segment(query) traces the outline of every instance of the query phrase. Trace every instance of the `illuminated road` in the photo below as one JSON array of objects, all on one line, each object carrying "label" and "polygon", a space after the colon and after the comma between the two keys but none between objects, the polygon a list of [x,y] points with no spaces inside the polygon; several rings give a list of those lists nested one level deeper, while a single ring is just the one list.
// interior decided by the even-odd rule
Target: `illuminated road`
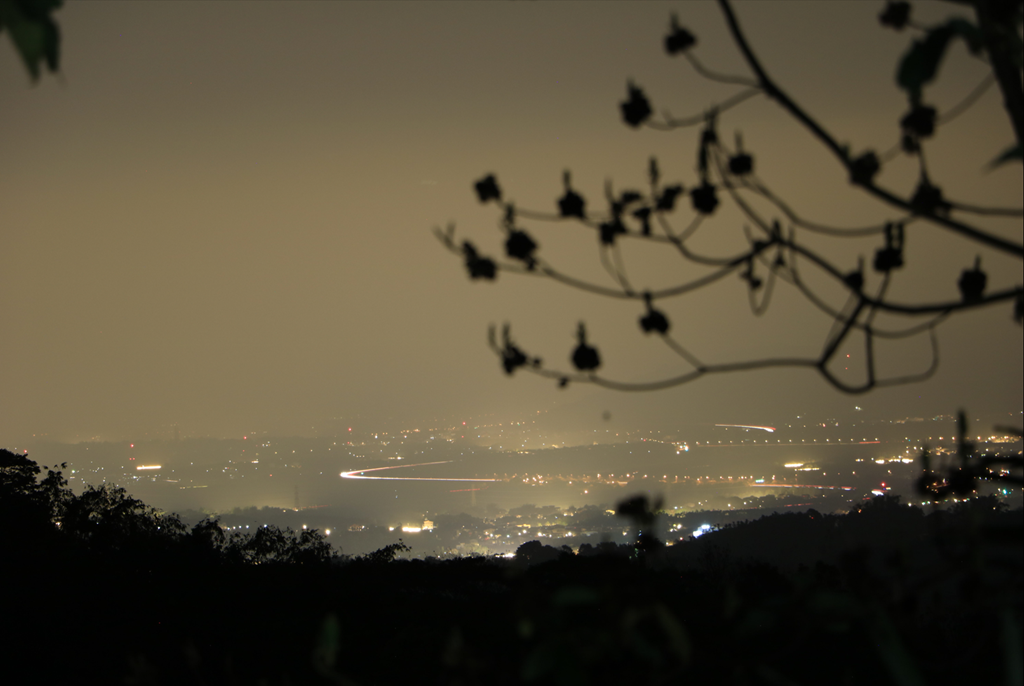
[{"label": "illuminated road", "polygon": [[407,477],[385,476],[366,476],[364,473],[421,466],[444,464],[452,462],[452,460],[435,462],[400,465],[343,472],[339,475],[343,478],[352,479],[387,480],[425,481],[470,482],[494,482],[499,479],[479,478],[459,478],[437,477]]},{"label": "illuminated road", "polygon": [[742,425],[722,424],[715,424],[716,427],[738,428],[753,429],[763,430],[772,433],[776,430],[774,427],[762,426]]}]

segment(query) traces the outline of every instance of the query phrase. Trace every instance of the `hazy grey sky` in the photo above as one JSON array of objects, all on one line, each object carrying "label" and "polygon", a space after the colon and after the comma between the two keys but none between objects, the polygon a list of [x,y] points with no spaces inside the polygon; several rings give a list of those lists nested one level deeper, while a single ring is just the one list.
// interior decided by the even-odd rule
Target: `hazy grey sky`
[{"label": "hazy grey sky", "polygon": [[[579,404],[583,416],[606,408],[617,418],[757,421],[799,411],[866,410],[905,416],[967,409],[987,417],[1021,410],[1022,336],[1008,305],[958,317],[940,330],[942,366],[932,381],[857,397],[841,396],[811,371],[774,371],[705,379],[672,391],[628,396],[580,386],[563,391],[528,375],[507,379],[484,342],[488,323],[512,320],[520,345],[555,365],[567,366],[577,320],[585,319],[606,361],[606,374],[623,379],[653,379],[681,372],[680,361],[635,327],[641,308],[568,291],[552,283],[501,275],[496,283],[470,283],[462,265],[439,246],[430,229],[452,221],[489,254],[500,250],[494,206],[479,206],[470,185],[490,171],[520,206],[552,210],[564,169],[572,169],[574,186],[597,207],[607,178],[618,188],[643,186],[648,157],[658,155],[666,178],[693,186],[697,132],[631,131],[617,112],[629,77],[642,85],[656,106],[680,115],[697,113],[736,90],[708,83],[661,49],[672,11],[698,36],[700,60],[721,71],[747,73],[714,3],[436,2],[92,2],[71,2],[56,14],[63,35],[61,75],[32,84],[6,38],[0,48],[0,255],[3,264],[0,431],[6,440],[170,435],[175,424],[187,435],[233,436],[250,430],[307,434],[334,428],[338,417],[397,418],[411,423],[494,414],[514,418],[542,409]],[[890,147],[907,104],[893,82],[894,66],[912,37],[877,25],[882,2],[737,2],[736,9],[754,47],[781,85],[855,149]],[[768,100],[756,99],[722,117],[723,136],[741,129],[762,177],[810,218],[845,225],[884,220],[894,214],[856,192],[821,147]],[[707,292],[666,307],[683,342],[710,362],[776,353],[816,355],[830,322],[784,291],[766,317],[754,323],[742,281],[727,279]],[[949,124],[929,149],[932,176],[950,195],[974,202],[1021,206],[1021,165],[983,174],[982,166],[1012,140],[1012,132],[993,88],[972,111]],[[955,299],[957,277],[979,251],[937,228],[915,228],[908,238],[908,265],[892,291],[904,298]],[[548,254],[573,273],[601,278],[595,239],[584,229],[560,226],[535,233]],[[943,111],[976,86],[986,70],[956,45],[928,98]],[[737,245],[739,215],[724,208],[706,233],[708,250]],[[627,251],[639,280],[680,278],[663,256]],[[993,288],[1021,283],[1021,264],[982,252]],[[889,350],[889,369],[926,364],[927,344],[920,339]],[[903,193],[914,187],[913,164],[902,160],[886,170],[885,182]],[[829,253],[852,270],[858,253],[871,256],[878,239]],[[914,3],[921,20],[941,18],[957,8]],[[1021,240],[1020,219],[985,225]]]}]

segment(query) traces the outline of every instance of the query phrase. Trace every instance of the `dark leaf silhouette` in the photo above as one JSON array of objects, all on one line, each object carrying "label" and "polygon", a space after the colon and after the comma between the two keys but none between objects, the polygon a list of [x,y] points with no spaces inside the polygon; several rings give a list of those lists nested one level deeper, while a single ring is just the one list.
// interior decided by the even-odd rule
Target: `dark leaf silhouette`
[{"label": "dark leaf silhouette", "polygon": [[750,289],[756,291],[762,286],[762,280],[753,273],[753,260],[747,262],[747,266],[744,271],[740,273],[740,277],[747,282]]},{"label": "dark leaf silhouette", "polygon": [[949,205],[944,199],[940,188],[931,184],[927,179],[922,179],[910,202],[911,206],[916,213],[927,215],[932,214],[944,213],[949,210]]},{"label": "dark leaf silhouette", "polygon": [[879,16],[879,20],[882,25],[890,27],[898,31],[906,27],[910,19],[911,7],[909,2],[901,1],[894,1],[890,0],[886,5],[883,11]]},{"label": "dark leaf silhouette", "polygon": [[644,93],[640,88],[630,83],[628,86],[628,99],[621,103],[621,110],[624,121],[630,126],[636,128],[649,119],[652,113],[652,109],[649,102]]},{"label": "dark leaf silhouette", "polygon": [[588,371],[597,369],[600,365],[600,360],[599,355],[596,349],[590,346],[583,344],[579,344],[575,350],[572,357],[572,361],[575,367],[581,371]]},{"label": "dark leaf silhouette", "polygon": [[717,198],[715,185],[705,182],[700,186],[690,191],[692,205],[695,210],[703,214],[709,215],[714,212],[719,203]]},{"label": "dark leaf silhouette", "polygon": [[502,364],[504,369],[507,374],[511,375],[516,368],[526,365],[528,360],[526,356],[522,351],[512,344],[507,344],[502,353]]},{"label": "dark leaf silhouette", "polygon": [[617,236],[628,232],[618,216],[609,221],[602,223],[599,227],[601,243],[607,245],[613,245]]},{"label": "dark leaf silhouette", "polygon": [[501,201],[501,191],[493,174],[490,174],[476,182],[474,187],[480,202],[485,203],[492,199]]},{"label": "dark leaf silhouette", "polygon": [[982,299],[987,283],[987,275],[980,268],[980,257],[978,257],[973,268],[973,269],[963,271],[958,282],[960,292],[965,303],[975,303]]},{"label": "dark leaf silhouette", "polygon": [[875,253],[874,270],[881,272],[887,272],[903,266],[903,247],[904,233],[902,224],[886,224],[885,230],[886,246]]},{"label": "dark leaf silhouette", "polygon": [[729,158],[728,167],[731,174],[739,176],[745,175],[751,173],[753,169],[753,157],[744,151],[741,133],[736,132],[736,151],[734,155]]},{"label": "dark leaf silhouette", "polygon": [[567,190],[563,196],[558,202],[559,210],[561,217],[577,217],[583,219],[585,218],[585,201],[581,196],[571,190]]},{"label": "dark leaf silhouette", "polygon": [[660,172],[657,160],[656,158],[652,156],[649,161],[648,172],[649,179],[651,186],[658,186],[660,179]]},{"label": "dark leaf silhouette", "polygon": [[519,230],[512,230],[509,235],[506,241],[506,251],[508,256],[526,262],[529,268],[533,268],[534,264],[534,253],[538,247],[536,243],[525,231]]},{"label": "dark leaf silhouette", "polygon": [[62,0],[29,0],[11,1],[5,0],[0,8],[0,34],[6,30],[15,48],[34,81],[38,79],[44,65],[51,72],[55,72],[59,69],[60,45],[60,30],[50,14],[60,7]]},{"label": "dark leaf silhouette", "polygon": [[585,219],[585,199],[570,188],[570,179],[569,172],[565,172],[564,176],[565,192],[563,196],[558,201],[559,212],[561,217],[576,217],[581,219]]},{"label": "dark leaf silhouette", "polygon": [[628,205],[640,200],[642,196],[638,191],[626,190],[621,193],[618,202],[619,207],[624,209]]},{"label": "dark leaf silhouette", "polygon": [[936,108],[919,104],[913,107],[910,112],[901,119],[900,124],[904,131],[910,133],[919,138],[926,138],[932,136],[935,130],[936,118]]},{"label": "dark leaf silhouette", "polygon": [[647,518],[652,516],[646,496],[636,496],[617,503],[616,514],[620,516],[634,518]]},{"label": "dark leaf silhouette", "polygon": [[571,359],[574,366],[581,371],[591,371],[597,369],[600,365],[600,359],[597,349],[587,344],[585,327],[581,322],[578,329],[578,344],[573,353]]},{"label": "dark leaf silhouette", "polygon": [[480,257],[475,248],[469,241],[465,241],[462,246],[466,262],[466,266],[472,279],[481,278],[492,280],[496,278],[496,266],[492,259]]},{"label": "dark leaf silhouette", "polygon": [[670,327],[668,319],[661,311],[651,308],[640,320],[641,329],[646,333],[655,332],[663,334],[667,333]]},{"label": "dark leaf silhouette", "polygon": [[[512,342],[510,331],[510,327],[506,324],[503,328],[502,333],[502,341],[500,349],[500,355],[503,368],[507,374],[511,375],[517,368],[525,366],[530,363],[528,356]],[[490,334],[492,347],[498,348],[494,337],[494,331],[492,327]],[[533,360],[532,365],[535,367],[539,367],[541,363],[540,358]]]},{"label": "dark leaf silhouette", "polygon": [[696,39],[694,35],[685,28],[681,27],[678,23],[677,17],[673,14],[671,18],[670,32],[665,38],[664,44],[666,52],[670,55],[675,55],[685,51],[696,44]]},{"label": "dark leaf silhouette", "polygon": [[707,124],[701,135],[701,142],[698,153],[698,170],[702,180],[706,185],[708,177],[708,164],[709,148],[718,143],[718,137],[714,127],[715,121],[713,117],[709,117]]},{"label": "dark leaf silhouette", "polygon": [[650,501],[646,495],[638,495],[619,502],[616,507],[616,515],[630,519],[633,526],[636,530],[638,547],[645,548],[660,548],[662,544],[654,538],[650,530],[654,525],[658,512],[663,506],[663,500],[659,497]]},{"label": "dark leaf silhouette", "polygon": [[923,40],[915,40],[910,49],[901,60],[897,74],[897,82],[900,87],[907,91],[912,101],[919,100],[923,86],[933,80],[944,56],[950,40],[956,36],[962,37],[972,52],[976,53],[983,47],[983,37],[979,28],[964,19],[956,18],[928,31]]},{"label": "dark leaf silhouette", "polygon": [[864,278],[862,269],[858,269],[857,271],[851,272],[844,277],[844,282],[852,289],[858,291],[862,289],[864,282]]},{"label": "dark leaf silhouette", "polygon": [[893,248],[882,248],[877,251],[875,257],[873,265],[875,270],[881,272],[887,272],[903,266],[903,255],[901,249]]},{"label": "dark leaf silhouette", "polygon": [[970,473],[962,469],[957,469],[950,474],[948,479],[949,485],[953,493],[962,496],[972,494],[976,487],[974,479]]},{"label": "dark leaf silhouette", "polygon": [[868,151],[855,159],[850,163],[850,178],[852,183],[859,185],[870,185],[880,169],[880,164],[876,154],[872,151]]},{"label": "dark leaf silhouette", "polygon": [[740,176],[751,173],[753,169],[753,160],[750,154],[744,153],[740,153],[731,157],[728,164],[730,172],[735,175]]},{"label": "dark leaf silhouette", "polygon": [[678,184],[664,188],[656,203],[656,209],[660,211],[670,211],[674,210],[676,201],[679,196],[683,194],[684,190],[683,186]]},{"label": "dark leaf silhouette", "polygon": [[650,221],[651,209],[648,207],[641,207],[633,212],[633,217],[637,219],[641,222],[641,232],[643,236],[651,236],[651,228]]}]

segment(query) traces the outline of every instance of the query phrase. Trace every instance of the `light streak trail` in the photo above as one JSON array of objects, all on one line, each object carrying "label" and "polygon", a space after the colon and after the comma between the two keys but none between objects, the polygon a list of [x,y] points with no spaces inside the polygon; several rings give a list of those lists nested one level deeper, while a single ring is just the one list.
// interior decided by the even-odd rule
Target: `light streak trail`
[{"label": "light streak trail", "polygon": [[810,488],[822,490],[840,490],[847,491],[854,490],[854,487],[832,486],[801,484],[789,484],[767,483],[755,483],[746,485],[754,487],[779,488]]},{"label": "light streak trail", "polygon": [[355,479],[382,480],[440,481],[457,482],[495,482],[499,479],[475,478],[420,477],[367,476],[363,475],[367,472],[398,469],[421,466],[425,466],[450,463],[452,460],[392,466],[349,471],[340,473],[341,478]]},{"label": "light streak trail", "polygon": [[761,426],[743,425],[721,424],[715,424],[716,427],[739,428],[754,429],[763,430],[772,433],[776,431],[775,427]]}]

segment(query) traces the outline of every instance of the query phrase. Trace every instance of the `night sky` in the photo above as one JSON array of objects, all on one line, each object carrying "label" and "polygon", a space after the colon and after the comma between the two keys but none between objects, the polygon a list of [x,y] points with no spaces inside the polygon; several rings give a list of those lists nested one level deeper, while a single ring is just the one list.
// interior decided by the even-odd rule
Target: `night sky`
[{"label": "night sky", "polygon": [[[0,40],[0,250],[4,277],[0,295],[0,435],[13,442],[40,436],[67,441],[182,435],[230,437],[253,431],[306,435],[331,432],[357,421],[415,426],[488,416],[517,420],[545,410],[574,422],[669,423],[681,420],[759,424],[804,412],[850,414],[857,405],[875,417],[925,416],[964,409],[986,421],[1019,424],[1022,399],[1022,334],[1007,303],[955,317],[940,329],[941,369],[926,383],[843,396],[809,370],[778,370],[712,377],[657,394],[624,394],[576,385],[564,390],[524,373],[508,379],[485,343],[488,324],[510,321],[518,343],[553,366],[568,368],[577,322],[584,320],[605,361],[604,373],[619,380],[652,380],[681,373],[686,365],[636,326],[643,305],[608,301],[539,279],[500,274],[495,283],[471,283],[464,267],[431,233],[451,221],[485,253],[501,253],[498,211],[477,201],[471,184],[491,172],[521,207],[552,212],[568,168],[575,188],[598,208],[606,179],[617,189],[645,186],[648,158],[657,155],[666,181],[694,185],[698,129],[666,133],[625,127],[618,112],[629,78],[642,86],[656,107],[680,116],[699,113],[739,89],[702,80],[684,59],[667,57],[662,46],[672,12],[698,36],[697,57],[717,71],[749,75],[714,3],[440,2],[72,2],[55,14],[63,34],[61,71],[33,84],[6,37]],[[753,46],[775,79],[853,150],[890,148],[907,104],[892,75],[912,36],[878,26],[881,2],[737,2],[735,8]],[[774,103],[760,96],[721,116],[719,130],[728,141],[739,130],[762,179],[808,218],[843,227],[879,222],[897,215],[847,184],[845,171]],[[681,341],[707,361],[817,354],[831,323],[782,283],[766,316],[753,318],[742,281],[731,277],[695,296],[664,303]],[[1021,164],[984,171],[1014,137],[995,87],[973,109],[943,127],[928,148],[929,173],[948,195],[972,203],[1021,207]],[[959,274],[980,254],[992,289],[1021,284],[1021,263],[967,243],[943,229],[921,223],[908,229],[907,263],[889,294],[904,301],[956,300]],[[545,257],[573,274],[606,282],[592,231],[567,224],[535,227]],[[957,43],[926,96],[941,112],[971,92],[988,70]],[[624,253],[636,281],[662,285],[689,278],[688,267],[661,249],[630,245]],[[724,204],[697,242],[703,250],[724,253],[743,247],[740,214]],[[927,368],[929,344],[920,337],[881,350],[883,373]],[[881,242],[808,239],[847,270]],[[881,181],[905,195],[917,184],[915,163],[902,157],[884,169]],[[1017,217],[976,222],[1019,243],[1022,221]],[[959,10],[951,4],[914,3],[918,19],[927,23]],[[864,357],[859,345],[849,351],[853,374]]]}]

